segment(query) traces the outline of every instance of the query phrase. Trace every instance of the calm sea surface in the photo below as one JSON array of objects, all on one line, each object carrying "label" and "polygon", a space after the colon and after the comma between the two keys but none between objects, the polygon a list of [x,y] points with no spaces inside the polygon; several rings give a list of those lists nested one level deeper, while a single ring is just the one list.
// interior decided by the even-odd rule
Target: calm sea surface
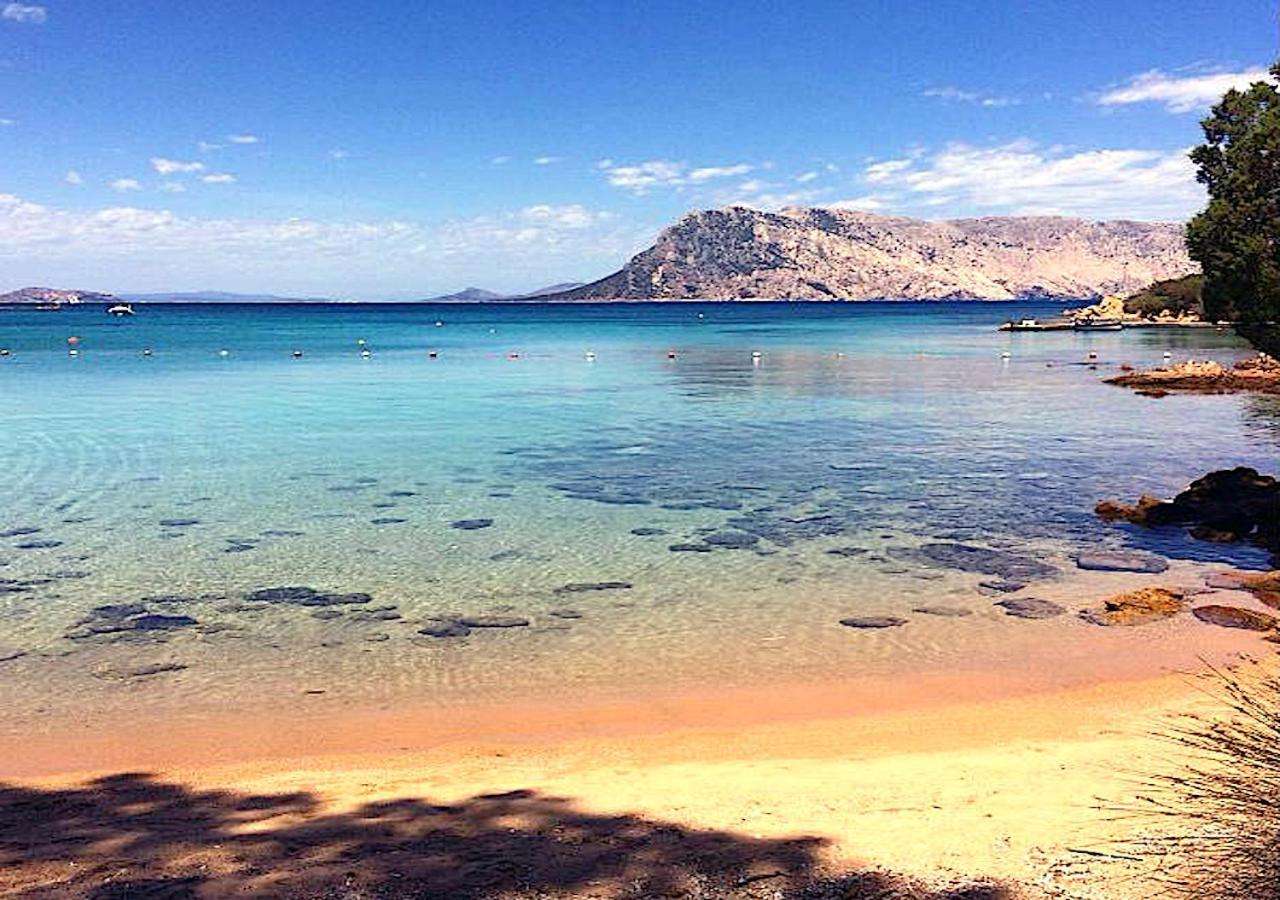
[{"label": "calm sea surface", "polygon": [[[1046,621],[1015,620],[993,605],[992,574],[939,565],[919,555],[922,543],[951,542],[1006,551],[1027,596],[1066,598],[1077,587],[1072,553],[1095,546],[1151,549],[1183,565],[1199,560],[1261,565],[1259,554],[1105,525],[1091,514],[1098,498],[1172,493],[1211,468],[1243,464],[1274,470],[1280,443],[1280,411],[1275,398],[1185,396],[1151,400],[1099,383],[1117,364],[1156,365],[1164,354],[1229,359],[1246,352],[1233,336],[1209,330],[1002,335],[1000,320],[1057,311],[1058,304],[871,303],[564,306],[140,306],[135,318],[113,319],[97,308],[0,313],[0,454],[0,698],[14,723],[83,706],[250,705],[315,689],[358,701],[460,702],[696,684],[728,684],[972,666],[1035,667],[1052,641],[1126,641],[1068,615]],[[839,625],[846,616],[900,616],[907,625],[867,632]]]}]

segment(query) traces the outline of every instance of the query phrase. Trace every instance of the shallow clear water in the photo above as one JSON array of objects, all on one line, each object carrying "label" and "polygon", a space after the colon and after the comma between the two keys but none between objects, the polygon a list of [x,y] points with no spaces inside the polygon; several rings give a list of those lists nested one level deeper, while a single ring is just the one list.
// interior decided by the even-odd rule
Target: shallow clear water
[{"label": "shallow clear water", "polygon": [[[1242,464],[1274,469],[1280,424],[1276,399],[1187,396],[1154,401],[1099,383],[1117,364],[1155,365],[1164,353],[1228,359],[1245,351],[1235,338],[1209,330],[1002,335],[999,321],[1058,310],[1056,304],[873,303],[562,306],[150,306],[123,320],[92,309],[0,313],[0,433],[0,564],[0,672],[0,698],[11,711],[60,709],[106,693],[120,703],[247,703],[288,685],[434,703],[674,683],[750,684],[773,679],[971,665],[984,658],[1017,668],[1029,627],[1070,634],[1087,627],[1070,617],[1034,624],[1005,617],[978,583],[993,576],[922,564],[909,550],[926,541],[952,541],[1003,549],[1051,564],[1063,573],[1028,591],[1066,590],[1073,552],[1090,546],[1141,547],[1175,559],[1262,564],[1259,553],[1101,524],[1091,513],[1097,498],[1171,494],[1209,469]],[[332,604],[244,601],[255,589],[300,585],[373,599]],[[525,618],[531,624],[436,638],[419,630],[461,616]],[[112,631],[93,607],[134,603],[162,617],[155,629]],[[849,615],[902,615],[909,625],[871,633],[838,626]],[[912,612],[922,604],[966,608],[972,615],[950,618]],[[566,584],[624,582],[599,590],[566,590]],[[492,520],[486,528],[453,527],[463,520]]]}]

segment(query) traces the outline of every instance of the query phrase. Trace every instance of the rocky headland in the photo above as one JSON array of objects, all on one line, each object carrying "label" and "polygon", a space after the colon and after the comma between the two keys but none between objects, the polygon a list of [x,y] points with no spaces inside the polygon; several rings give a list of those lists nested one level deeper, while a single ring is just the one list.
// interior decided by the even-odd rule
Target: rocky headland
[{"label": "rocky headland", "polygon": [[74,305],[89,303],[115,304],[118,299],[112,295],[93,291],[60,289],[44,287],[26,287],[0,295],[0,306],[23,306],[28,305],[51,306]]},{"label": "rocky headland", "polygon": [[1265,354],[1259,354],[1229,366],[1210,360],[1199,361],[1193,360],[1141,371],[1130,371],[1105,379],[1105,383],[1137,389],[1143,395],[1160,397],[1172,392],[1217,393],[1231,393],[1245,391],[1280,394],[1280,362]]},{"label": "rocky headland", "polygon": [[906,299],[1010,299],[1051,296],[1082,297],[1137,290],[1156,281],[1184,276],[1195,268],[1186,252],[1182,225],[1125,221],[1100,222],[1064,217],[996,217],[933,221],[820,208],[791,208],[773,212],[733,207],[690,213],[662,233],[653,245],[605,279],[537,299],[566,301],[736,299],[829,300]]}]

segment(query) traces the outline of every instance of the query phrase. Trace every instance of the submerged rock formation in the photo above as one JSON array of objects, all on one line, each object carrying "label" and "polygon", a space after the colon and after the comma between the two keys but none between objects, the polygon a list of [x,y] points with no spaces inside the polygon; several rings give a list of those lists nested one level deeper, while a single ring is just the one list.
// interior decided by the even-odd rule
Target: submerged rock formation
[{"label": "submerged rock formation", "polygon": [[599,281],[541,298],[553,300],[772,299],[1006,299],[1041,296],[1081,297],[1135,290],[1157,280],[1185,275],[1195,269],[1185,250],[1182,225],[1125,221],[1099,222],[1063,217],[1001,217],[932,221],[820,208],[790,208],[777,212],[732,207],[691,213],[663,232],[652,247],[634,257],[622,270]]}]

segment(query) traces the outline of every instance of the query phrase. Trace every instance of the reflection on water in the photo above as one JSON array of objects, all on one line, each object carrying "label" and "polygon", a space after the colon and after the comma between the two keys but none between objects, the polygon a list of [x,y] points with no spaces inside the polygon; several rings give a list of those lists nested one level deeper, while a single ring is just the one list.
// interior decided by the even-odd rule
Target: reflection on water
[{"label": "reflection on water", "polygon": [[[1049,640],[1127,641],[1065,617],[1029,627],[991,605],[1015,580],[988,569],[931,563],[912,549],[923,543],[957,542],[1015,554],[1012,573],[1038,572],[1019,596],[1110,590],[1130,575],[1078,584],[1070,554],[1097,546],[1149,549],[1175,560],[1262,564],[1260,552],[1103,524],[1091,512],[1097,498],[1171,494],[1208,469],[1241,464],[1274,467],[1278,423],[1276,398],[1188,396],[1153,401],[1099,383],[1119,363],[1156,364],[1164,351],[1228,359],[1245,350],[1232,336],[1210,330],[1003,334],[993,329],[1003,318],[1044,315],[1048,305],[938,304],[526,307],[148,307],[124,323],[90,309],[0,316],[0,343],[15,352],[0,364],[0,465],[8,502],[0,523],[0,701],[18,713],[106,704],[247,703],[315,684],[358,700],[413,698],[421,702],[615,690],[638,684],[727,683],[990,664],[1024,669]],[[866,615],[906,619],[905,626],[858,634],[838,621]],[[65,353],[69,335],[80,337],[78,359]],[[942,616],[920,608],[961,609],[969,615]]]}]

